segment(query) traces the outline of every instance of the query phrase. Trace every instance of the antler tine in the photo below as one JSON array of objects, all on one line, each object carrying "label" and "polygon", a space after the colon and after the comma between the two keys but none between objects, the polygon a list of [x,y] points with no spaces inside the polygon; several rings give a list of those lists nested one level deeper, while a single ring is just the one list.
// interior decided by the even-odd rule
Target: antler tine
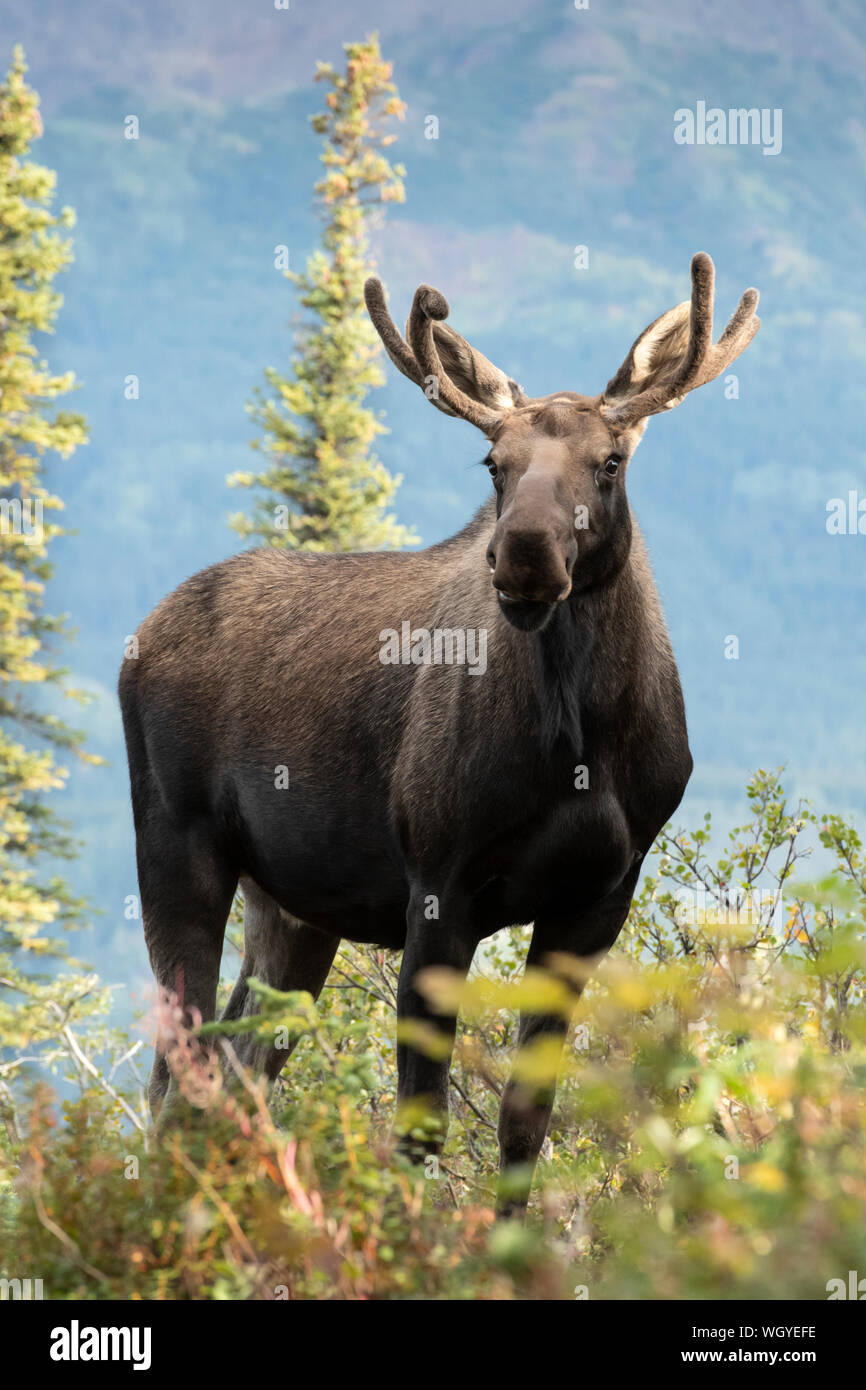
[{"label": "antler tine", "polygon": [[691,267],[692,290],[691,294],[689,344],[683,362],[670,386],[672,395],[679,395],[683,388],[689,389],[692,378],[699,373],[700,367],[712,345],[715,271],[712,259],[705,253],[698,253],[692,258]]},{"label": "antler tine", "polygon": [[724,332],[713,350],[713,354],[719,354],[725,359],[720,370],[736,358],[752,340],[761,324],[755,313],[759,300],[759,291],[751,286],[743,294],[737,309],[729,321]]},{"label": "antler tine", "polygon": [[757,289],[750,288],[745,291],[736,310],[716,344],[712,343],[714,291],[714,265],[707,253],[699,253],[693,257],[691,265],[692,289],[689,317],[689,338],[686,351],[675,372],[667,378],[616,407],[611,412],[618,427],[626,427],[678,403],[686,393],[716,377],[739,356],[758,331],[760,321],[755,314],[759,297]]},{"label": "antler tine", "polygon": [[377,277],[371,277],[366,280],[364,287],[364,298],[370,317],[391,360],[401,373],[418,385],[423,387],[423,375],[413,353],[388,312],[383,285]]},{"label": "antler tine", "polygon": [[457,387],[443,367],[436,347],[432,323],[446,320],[450,311],[448,302],[440,292],[427,285],[422,285],[416,290],[407,325],[407,335],[416,362],[420,367],[425,379],[433,379],[437,386],[439,408],[445,408],[474,425],[489,437],[502,421],[502,413],[488,408],[468,396]]}]

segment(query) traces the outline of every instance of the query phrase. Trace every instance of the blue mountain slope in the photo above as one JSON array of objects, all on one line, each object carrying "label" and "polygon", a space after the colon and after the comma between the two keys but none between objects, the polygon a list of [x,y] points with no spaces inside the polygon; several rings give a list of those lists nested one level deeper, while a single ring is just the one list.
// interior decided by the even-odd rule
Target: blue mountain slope
[{"label": "blue mountain slope", "polygon": [[[250,462],[245,404],[265,365],[287,363],[294,295],[273,267],[274,246],[285,243],[299,268],[318,237],[310,206],[318,149],[306,120],[321,98],[310,79],[315,58],[339,60],[341,42],[377,27],[409,111],[396,149],[408,168],[406,205],[391,209],[374,247],[400,319],[419,280],[434,282],[450,297],[454,324],[533,392],[601,389],[644,324],[688,293],[688,258],[702,248],[716,259],[719,328],[748,283],[762,289],[762,333],[736,366],[737,400],[717,381],[650,426],[630,472],[630,496],[645,531],[681,665],[697,767],[683,817],[710,807],[729,817],[751,767],[788,762],[792,784],[836,809],[864,809],[864,535],[827,535],[826,502],[866,486],[858,411],[864,368],[864,69],[866,21],[858,3],[625,4],[578,11],[564,3],[366,3],[361,17],[348,1],[281,12],[213,0],[183,4],[45,3],[36,9],[0,2],[0,33],[25,45],[47,122],[38,156],[59,171],[60,198],[77,207],[76,264],[65,280],[66,306],[46,352],[58,367],[73,366],[84,384],[77,402],[90,418],[93,443],[72,462],[50,469],[76,534],[57,545],[52,605],[68,610],[80,634],[71,659],[76,678],[100,693],[87,719],[93,747],[111,759],[111,769],[75,772],[63,807],[87,840],[75,881],[104,910],[94,954],[120,977],[143,972],[138,926],[122,916],[135,882],[123,756],[113,692],[124,637],[171,586],[237,547],[225,517],[245,500],[224,487],[225,474]],[[398,511],[429,543],[458,528],[486,493],[482,442],[467,425],[442,418],[392,369],[377,400],[391,427],[379,453],[404,479]],[[675,111],[707,106],[782,109],[782,152],[767,157],[758,146],[678,146],[673,139]],[[123,119],[137,114],[142,138],[124,140]],[[127,375],[139,376],[140,399],[124,399]],[[725,638],[739,637],[739,660],[725,660]],[[574,269],[574,247],[588,248],[588,269]],[[426,116],[439,118],[439,139],[425,139]]]}]

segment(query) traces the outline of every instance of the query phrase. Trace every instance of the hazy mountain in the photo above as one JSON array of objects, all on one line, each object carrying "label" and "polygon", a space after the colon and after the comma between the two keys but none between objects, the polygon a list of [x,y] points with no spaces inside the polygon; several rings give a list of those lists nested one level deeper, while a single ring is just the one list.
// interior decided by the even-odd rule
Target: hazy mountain
[{"label": "hazy mountain", "polygon": [[[669,417],[653,420],[631,470],[630,494],[650,546],[682,671],[697,767],[683,818],[709,807],[730,815],[750,768],[788,762],[792,785],[834,809],[864,809],[864,536],[827,534],[826,502],[866,486],[857,407],[864,367],[864,10],[856,3],[797,0],[782,7],[749,3],[554,4],[454,0],[318,5],[292,0],[290,11],[218,0],[118,5],[71,0],[0,4],[5,53],[23,41],[47,126],[36,156],[59,171],[60,198],[78,209],[77,262],[62,284],[67,303],[45,353],[84,381],[76,403],[91,419],[92,444],[52,473],[76,535],[57,545],[53,605],[67,610],[80,633],[69,664],[101,697],[85,718],[93,748],[111,758],[112,768],[76,773],[63,807],[88,841],[74,880],[104,910],[94,954],[119,978],[142,972],[139,924],[123,922],[123,899],[135,890],[132,831],[113,688],[125,633],[181,578],[238,547],[225,517],[245,501],[223,485],[226,473],[249,462],[245,402],[266,364],[288,360],[293,292],[273,267],[274,246],[285,242],[297,269],[318,237],[310,203],[319,150],[306,120],[322,98],[311,79],[316,58],[339,61],[341,43],[377,29],[409,111],[396,150],[408,167],[406,205],[392,209],[375,247],[400,320],[418,281],[436,283],[450,299],[454,324],[533,392],[601,389],[644,324],[688,293],[688,258],[702,248],[716,259],[718,327],[749,283],[762,289],[762,332],[735,368],[740,397],[727,400],[722,380],[702,390]],[[392,372],[377,402],[389,417],[381,457],[405,478],[398,511],[430,542],[460,527],[486,491],[482,442],[467,425],[440,417],[407,382]],[[769,156],[757,145],[676,145],[675,112],[698,104],[782,111],[782,152]],[[124,399],[126,375],[139,376],[140,399]],[[124,139],[124,118],[138,116],[140,139]],[[726,636],[739,637],[739,661],[724,659]],[[574,269],[575,246],[588,247],[589,268]],[[426,116],[439,118],[438,140],[425,139]]]}]

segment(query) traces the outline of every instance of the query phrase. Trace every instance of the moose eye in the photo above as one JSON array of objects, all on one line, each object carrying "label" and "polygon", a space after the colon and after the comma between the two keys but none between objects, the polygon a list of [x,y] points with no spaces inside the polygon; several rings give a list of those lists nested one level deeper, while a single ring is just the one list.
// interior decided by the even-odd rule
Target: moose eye
[{"label": "moose eye", "polygon": [[615,477],[618,471],[620,464],[620,460],[613,458],[609,458],[604,465],[604,471],[607,476],[611,477]]},{"label": "moose eye", "polygon": [[498,474],[498,468],[495,462],[487,460],[487,464],[488,470],[492,478],[496,478]]}]

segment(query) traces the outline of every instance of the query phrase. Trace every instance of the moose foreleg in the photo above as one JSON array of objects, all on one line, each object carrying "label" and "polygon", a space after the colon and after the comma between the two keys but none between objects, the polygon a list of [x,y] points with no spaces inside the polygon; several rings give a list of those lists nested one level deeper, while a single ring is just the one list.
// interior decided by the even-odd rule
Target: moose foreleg
[{"label": "moose foreleg", "polygon": [[[543,1084],[531,1084],[518,1080],[514,1073],[508,1081],[501,1100],[498,1130],[500,1153],[500,1180],[497,1211],[501,1217],[521,1216],[527,1205],[536,1164],[546,1135],[554,1102],[559,1061],[550,1057],[551,1078]],[[560,1058],[569,1022],[562,1014],[540,1015],[522,1014],[520,1020],[518,1045],[521,1050],[546,1037],[558,1045]]]},{"label": "moose foreleg", "polygon": [[[498,1131],[500,1151],[500,1182],[498,1212],[501,1216],[521,1216],[527,1205],[536,1164],[546,1135],[555,1098],[557,1065],[555,1055],[549,1058],[550,1079],[542,1084],[519,1080],[519,1065],[506,1086],[501,1103]],[[527,957],[527,966],[545,966],[548,957],[555,952],[573,955],[589,967],[614,944],[626,919],[640,870],[640,862],[636,862],[616,889],[569,923],[537,919]],[[559,1044],[559,1061],[569,1022],[566,1011],[552,1014],[522,1014],[519,1031],[519,1049],[547,1037]],[[583,986],[567,980],[575,1005]]]},{"label": "moose foreleg", "polygon": [[456,1030],[456,1016],[438,1013],[433,1010],[417,983],[419,974],[430,967],[446,967],[467,975],[476,944],[442,921],[426,919],[414,899],[409,908],[407,937],[399,978],[397,1000],[398,1028],[398,1126],[401,1148],[417,1161],[440,1151],[447,1131],[448,1115],[449,1071]]}]

